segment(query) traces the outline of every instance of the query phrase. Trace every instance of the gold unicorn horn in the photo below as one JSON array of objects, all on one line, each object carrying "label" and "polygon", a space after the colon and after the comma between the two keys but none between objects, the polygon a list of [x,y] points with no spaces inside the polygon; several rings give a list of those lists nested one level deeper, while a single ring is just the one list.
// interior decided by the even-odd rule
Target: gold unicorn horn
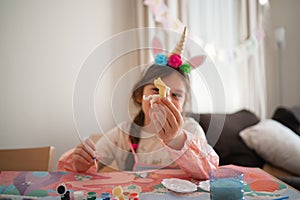
[{"label": "gold unicorn horn", "polygon": [[183,32],[184,33],[182,33],[180,41],[177,43],[176,47],[173,51],[172,54],[177,54],[182,56],[185,44],[186,36],[187,32],[187,28],[185,26]]}]

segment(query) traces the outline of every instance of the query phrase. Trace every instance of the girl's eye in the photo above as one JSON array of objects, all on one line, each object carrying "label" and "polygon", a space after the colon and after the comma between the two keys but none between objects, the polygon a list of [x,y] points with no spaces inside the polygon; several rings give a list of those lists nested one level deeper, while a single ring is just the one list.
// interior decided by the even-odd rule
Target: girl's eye
[{"label": "girl's eye", "polygon": [[159,89],[155,87],[151,89],[154,90],[152,91],[159,92]]},{"label": "girl's eye", "polygon": [[172,96],[177,98],[181,98],[183,96],[181,94],[177,93],[172,93]]}]

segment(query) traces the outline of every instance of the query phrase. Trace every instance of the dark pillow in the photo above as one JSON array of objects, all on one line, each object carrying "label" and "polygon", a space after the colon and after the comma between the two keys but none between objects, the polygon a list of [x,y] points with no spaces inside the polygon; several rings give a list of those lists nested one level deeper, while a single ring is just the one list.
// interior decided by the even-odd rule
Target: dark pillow
[{"label": "dark pillow", "polygon": [[194,118],[202,127],[205,133],[208,140],[208,143],[212,145],[220,158],[220,165],[234,164],[237,165],[251,167],[262,167],[264,163],[264,160],[256,154],[254,150],[249,149],[239,136],[239,132],[242,130],[259,122],[259,120],[256,115],[251,112],[247,110],[241,110],[232,114],[200,114],[190,113],[187,115]]},{"label": "dark pillow", "polygon": [[273,119],[279,122],[287,127],[300,136],[300,107],[295,106],[295,107],[290,108],[284,107],[278,107],[275,111],[272,117],[272,119]]}]

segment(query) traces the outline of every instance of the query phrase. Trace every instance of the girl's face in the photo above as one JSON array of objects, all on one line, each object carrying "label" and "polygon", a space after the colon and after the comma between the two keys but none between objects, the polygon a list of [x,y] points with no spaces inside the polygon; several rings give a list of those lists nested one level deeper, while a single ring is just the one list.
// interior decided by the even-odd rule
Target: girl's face
[{"label": "girl's face", "polygon": [[[182,112],[185,99],[186,91],[186,87],[184,82],[178,73],[173,73],[168,76],[163,78],[162,77],[163,82],[169,87],[170,87],[170,92],[169,96],[167,96],[179,111]],[[145,125],[149,124],[151,120],[149,115],[149,111],[151,108],[150,104],[150,100],[145,100],[141,99],[142,105],[142,109],[145,114]],[[143,90],[143,95],[147,96],[155,94],[158,94],[158,88],[155,87],[154,84],[148,84],[147,86],[146,84]]]}]

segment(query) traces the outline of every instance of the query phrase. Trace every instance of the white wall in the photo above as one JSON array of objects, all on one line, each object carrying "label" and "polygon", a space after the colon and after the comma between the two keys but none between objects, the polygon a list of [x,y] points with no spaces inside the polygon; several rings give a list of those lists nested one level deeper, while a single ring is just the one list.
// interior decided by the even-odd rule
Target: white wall
[{"label": "white wall", "polygon": [[269,21],[266,27],[266,51],[267,83],[268,116],[271,117],[276,109],[280,104],[279,100],[278,73],[278,51],[274,35],[274,30],[278,27],[283,26],[286,30],[286,44],[283,50],[282,63],[282,84],[283,88],[282,95],[282,105],[288,107],[296,105],[300,105],[300,65],[300,20],[300,11],[299,13],[300,4],[300,0],[270,0],[270,6]]},{"label": "white wall", "polygon": [[52,145],[56,147],[56,160],[64,151],[78,144],[72,110],[72,94],[75,81],[82,64],[92,50],[98,45],[112,35],[132,28],[135,21],[133,17],[134,12],[128,12],[134,5],[134,1],[118,1],[119,7],[112,7],[111,0],[25,0],[0,0],[0,91],[1,95],[0,108],[0,148],[7,148]]}]

